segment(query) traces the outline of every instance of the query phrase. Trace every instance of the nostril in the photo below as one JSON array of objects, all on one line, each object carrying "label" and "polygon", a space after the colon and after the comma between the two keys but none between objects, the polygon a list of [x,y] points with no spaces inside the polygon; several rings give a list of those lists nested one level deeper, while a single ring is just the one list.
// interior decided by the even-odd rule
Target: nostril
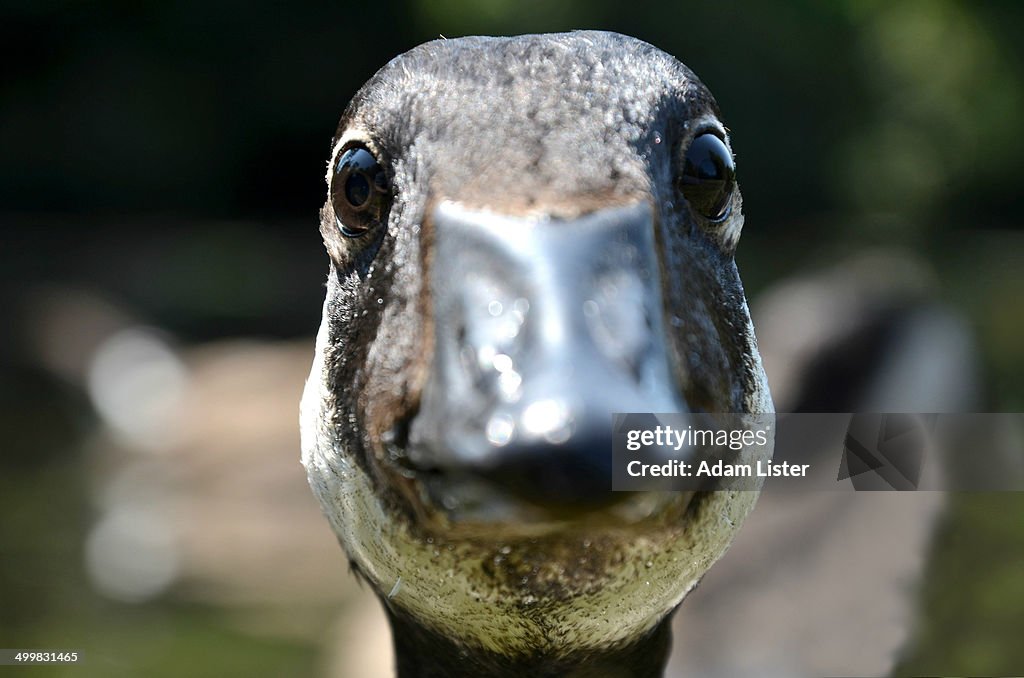
[{"label": "nostril", "polygon": [[461,367],[461,378],[471,385],[477,396],[493,403],[495,399],[508,403],[516,402],[521,394],[524,329],[530,304],[525,298],[502,293],[499,289],[492,287],[488,291],[470,295],[462,301],[458,315],[458,323],[448,330],[457,348],[458,360]]},{"label": "nostril", "polygon": [[655,333],[642,282],[635,277],[621,272],[605,274],[599,284],[589,298],[584,301],[582,309],[588,332],[597,350],[611,362],[618,365],[636,380],[640,382],[643,362],[650,356],[652,343]]}]

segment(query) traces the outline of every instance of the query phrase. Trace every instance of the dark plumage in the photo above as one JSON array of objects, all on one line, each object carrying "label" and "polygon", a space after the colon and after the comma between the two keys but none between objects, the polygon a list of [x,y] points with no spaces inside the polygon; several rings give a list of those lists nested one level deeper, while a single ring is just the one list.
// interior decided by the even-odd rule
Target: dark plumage
[{"label": "dark plumage", "polygon": [[321,229],[331,262],[317,353],[302,403],[303,459],[314,489],[355,570],[372,584],[389,611],[401,676],[659,676],[669,646],[667,616],[726,547],[756,498],[753,492],[611,494],[606,464],[611,411],[769,412],[771,404],[733,255],[743,221],[726,132],[711,94],[686,66],[646,43],[617,34],[577,31],[570,34],[434,41],[392,60],[360,90],[341,119],[328,168],[329,199],[321,213]]}]

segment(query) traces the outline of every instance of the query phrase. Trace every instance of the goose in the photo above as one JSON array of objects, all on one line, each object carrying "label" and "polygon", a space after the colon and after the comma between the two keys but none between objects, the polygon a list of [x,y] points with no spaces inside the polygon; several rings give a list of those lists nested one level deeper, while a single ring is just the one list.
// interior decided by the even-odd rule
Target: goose
[{"label": "goose", "polygon": [[584,31],[563,34],[431,41],[391,60],[360,89],[342,115],[331,149],[320,229],[330,261],[322,321],[300,409],[302,456],[309,482],[355,573],[378,594],[391,624],[398,676],[654,676],[662,674],[670,644],[670,615],[727,547],[757,499],[754,491],[611,493],[611,415],[615,412],[771,413],[772,405],[734,255],[743,221],[730,138],[712,94],[684,64],[645,42],[615,33]]}]

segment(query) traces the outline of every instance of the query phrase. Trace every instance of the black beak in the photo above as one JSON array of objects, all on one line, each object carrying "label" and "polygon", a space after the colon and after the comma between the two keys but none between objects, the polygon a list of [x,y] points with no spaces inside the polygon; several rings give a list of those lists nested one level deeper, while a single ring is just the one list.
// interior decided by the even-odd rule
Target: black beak
[{"label": "black beak", "polygon": [[418,412],[410,430],[410,461],[418,467],[456,470],[485,476],[514,496],[553,506],[601,503],[610,498],[612,412],[685,412],[667,352],[653,212],[646,202],[604,209],[570,220],[509,217],[444,202],[432,214],[434,242],[431,276],[435,357]]}]

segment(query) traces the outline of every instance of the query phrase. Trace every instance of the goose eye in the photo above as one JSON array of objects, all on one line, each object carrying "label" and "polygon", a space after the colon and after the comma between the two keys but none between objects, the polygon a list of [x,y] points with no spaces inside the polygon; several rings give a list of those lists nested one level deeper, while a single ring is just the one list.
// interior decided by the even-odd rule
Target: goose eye
[{"label": "goose eye", "polygon": [[694,210],[708,219],[719,220],[725,217],[735,181],[735,167],[731,153],[723,141],[714,133],[704,133],[694,138],[686,152],[684,165],[680,182],[680,189],[686,199]]},{"label": "goose eye", "polygon": [[339,156],[331,186],[331,199],[339,229],[345,237],[356,237],[365,233],[382,219],[388,200],[390,188],[386,173],[373,154],[363,147],[355,147],[347,150]]}]

